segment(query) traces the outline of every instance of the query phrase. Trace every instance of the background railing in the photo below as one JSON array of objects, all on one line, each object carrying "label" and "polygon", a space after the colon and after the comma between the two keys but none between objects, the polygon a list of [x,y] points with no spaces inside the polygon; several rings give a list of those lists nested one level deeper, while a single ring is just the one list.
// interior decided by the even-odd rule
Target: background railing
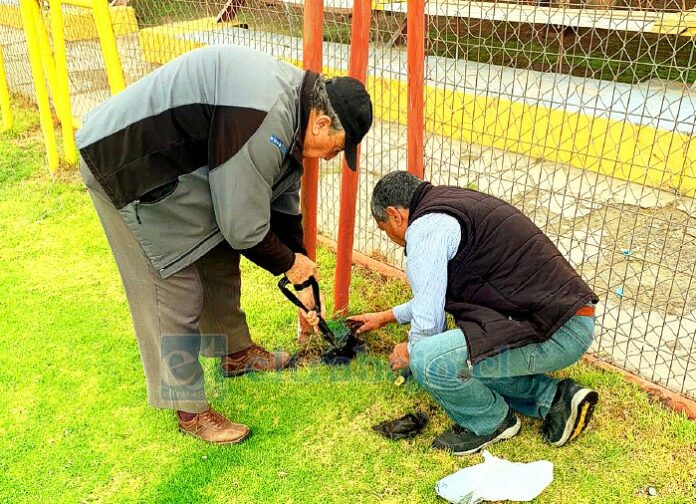
[{"label": "background railing", "polygon": [[[117,90],[118,71],[128,84],[182,53],[206,44],[237,44],[256,48],[285,60],[333,75],[350,73],[364,79],[374,99],[376,123],[363,144],[358,177],[346,171],[339,160],[319,164],[306,166],[304,203],[310,239],[313,228],[338,243],[336,307],[346,307],[352,249],[397,267],[403,267],[403,254],[378,231],[368,211],[371,188],[385,172],[406,168],[436,183],[475,187],[515,204],[542,228],[601,297],[598,334],[591,350],[596,356],[687,396],[696,397],[696,205],[696,1],[633,0],[443,1],[368,2],[364,0],[230,1],[122,0],[108,9],[112,30],[104,24],[105,3],[95,0],[37,2],[33,0],[0,0],[0,41],[7,83],[14,96],[24,96],[40,105],[50,168],[70,160],[70,118],[79,128],[81,115]],[[2,108],[5,127],[12,127],[6,102]],[[54,116],[62,125],[62,138],[54,132]],[[63,32],[65,59],[61,54],[59,30]],[[62,30],[54,14],[61,5]],[[111,49],[110,30],[116,41],[116,52]]]}]

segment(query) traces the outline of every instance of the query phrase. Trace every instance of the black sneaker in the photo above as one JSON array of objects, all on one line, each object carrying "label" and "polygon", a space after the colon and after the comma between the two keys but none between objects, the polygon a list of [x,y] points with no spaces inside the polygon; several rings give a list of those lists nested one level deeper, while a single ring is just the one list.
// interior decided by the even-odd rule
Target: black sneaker
[{"label": "black sneaker", "polygon": [[461,455],[472,454],[489,445],[502,440],[509,439],[517,435],[521,427],[521,422],[513,412],[511,408],[506,417],[496,431],[489,435],[479,436],[463,427],[456,425],[436,438],[432,444],[432,448],[449,451],[456,455]]},{"label": "black sneaker", "polygon": [[583,387],[570,379],[565,379],[560,382],[552,405],[542,425],[542,435],[544,439],[555,446],[560,447],[579,436],[587,426],[591,418],[594,409],[598,401],[598,393],[588,388]]}]

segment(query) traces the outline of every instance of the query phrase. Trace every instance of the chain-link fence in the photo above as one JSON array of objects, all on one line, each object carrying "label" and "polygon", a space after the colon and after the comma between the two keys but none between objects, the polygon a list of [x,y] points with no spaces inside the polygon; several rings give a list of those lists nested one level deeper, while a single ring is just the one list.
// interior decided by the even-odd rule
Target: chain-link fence
[{"label": "chain-link fence", "polygon": [[[516,205],[543,229],[600,296],[599,331],[593,349],[597,356],[686,395],[696,396],[696,298],[692,293],[696,267],[696,91],[696,0],[590,0],[578,3],[561,0],[507,2],[434,0],[426,3],[425,118],[425,172],[430,181],[478,188]],[[295,63],[302,62],[302,1],[248,0],[221,1],[124,0],[112,12],[121,64],[129,83],[176,56],[204,44],[234,44],[250,46]],[[363,145],[354,249],[402,268],[404,254],[378,231],[368,211],[371,188],[385,172],[406,168],[406,109],[407,105],[406,2],[374,3],[367,81],[375,103],[376,120]],[[90,16],[77,18],[67,44],[73,115],[80,116],[109,95],[99,41],[87,27]],[[33,93],[21,25],[13,16],[15,0],[0,0],[0,37],[11,90],[31,98]],[[352,0],[325,0],[323,65],[328,73],[345,73],[348,65]],[[337,238],[341,164],[333,160],[320,166],[319,229],[323,234]],[[83,9],[66,7],[66,18],[82,15]]]},{"label": "chain-link fence", "polygon": [[673,22],[695,3],[657,2],[553,2],[443,4],[430,2],[426,8],[428,16],[426,82],[434,90],[451,90],[452,96],[426,91],[426,174],[434,182],[473,186],[515,204],[541,227],[600,296],[599,332],[592,350],[600,357],[678,391],[696,396],[696,301],[694,279],[696,272],[696,208],[693,197],[696,180],[696,43],[695,32],[685,35],[686,26]]}]

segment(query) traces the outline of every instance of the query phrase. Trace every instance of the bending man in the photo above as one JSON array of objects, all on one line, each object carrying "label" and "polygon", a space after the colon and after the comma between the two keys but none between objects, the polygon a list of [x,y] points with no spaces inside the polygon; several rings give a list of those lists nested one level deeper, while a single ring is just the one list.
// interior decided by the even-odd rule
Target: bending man
[{"label": "bending man", "polygon": [[[215,46],[192,51],[158,69],[90,112],[78,136],[82,174],[115,257],[128,299],[145,373],[149,404],[177,411],[180,430],[213,443],[237,443],[249,435],[247,426],[234,424],[208,406],[198,355],[219,356],[224,376],[236,376],[246,372],[282,369],[290,361],[287,353],[271,353],[252,343],[240,302],[239,253],[275,275],[285,274],[296,285],[316,273],[316,265],[305,255],[299,201],[303,157],[331,159],[345,149],[346,163],[355,170],[356,147],[372,124],[371,102],[362,84],[351,77],[328,80],[247,48]],[[306,306],[314,305],[310,291],[299,293]]]}]

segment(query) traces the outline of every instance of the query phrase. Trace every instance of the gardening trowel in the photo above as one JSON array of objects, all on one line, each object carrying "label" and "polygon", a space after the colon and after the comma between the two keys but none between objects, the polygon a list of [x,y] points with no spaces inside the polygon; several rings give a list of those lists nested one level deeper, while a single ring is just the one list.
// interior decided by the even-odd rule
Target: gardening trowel
[{"label": "gardening trowel", "polygon": [[[347,364],[359,352],[363,350],[364,344],[355,334],[356,330],[363,324],[361,322],[353,321],[344,322],[341,326],[338,339],[322,316],[318,315],[319,321],[318,329],[322,336],[330,345],[330,349],[325,352],[322,356],[322,361],[327,364],[332,365],[338,365]],[[321,311],[321,301],[318,284],[315,277],[311,276],[304,284],[292,284],[297,291],[311,286],[315,301],[315,309],[320,315]],[[279,281],[278,285],[282,293],[295,305],[306,312],[310,311],[307,308],[288,287],[292,283],[284,277]]]},{"label": "gardening trowel", "polygon": [[334,348],[338,348],[338,344],[332,331],[321,315],[321,301],[318,282],[314,276],[310,276],[308,280],[301,284],[292,284],[285,276],[279,281],[278,286],[287,299],[305,312],[310,311],[288,287],[288,285],[293,285],[296,290],[302,290],[311,286],[313,292],[315,303],[315,309],[317,313],[319,321],[318,327],[321,334],[328,343]]}]

